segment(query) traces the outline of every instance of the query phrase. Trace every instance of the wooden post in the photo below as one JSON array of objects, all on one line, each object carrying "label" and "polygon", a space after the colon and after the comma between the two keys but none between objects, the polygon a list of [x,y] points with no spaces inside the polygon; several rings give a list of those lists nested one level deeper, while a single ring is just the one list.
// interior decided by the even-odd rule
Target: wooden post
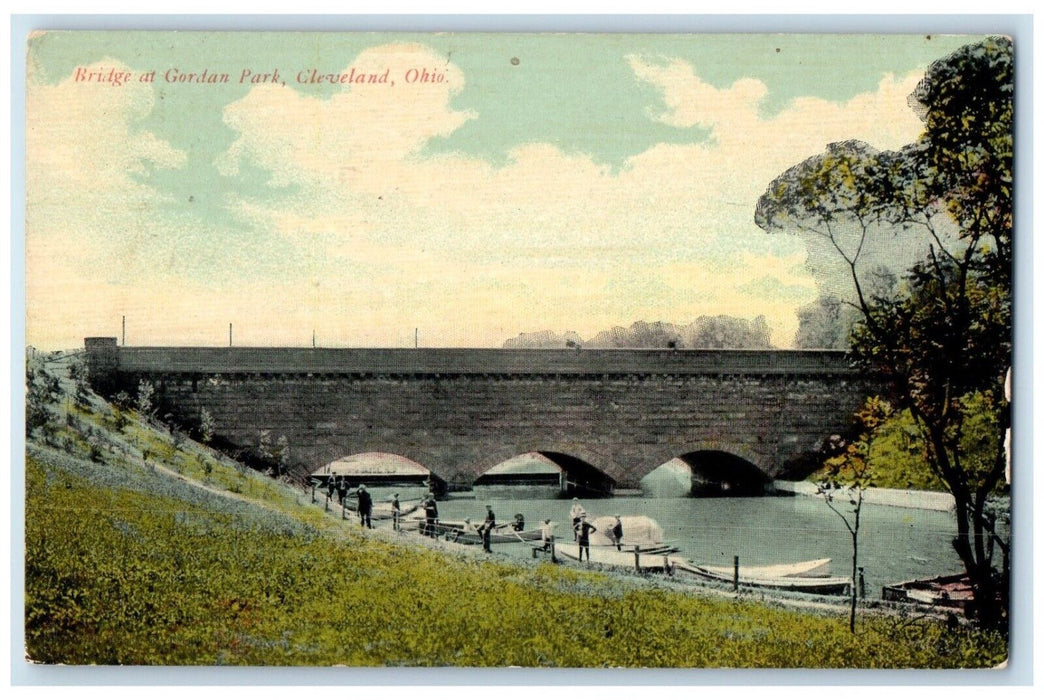
[{"label": "wooden post", "polygon": [[328,512],[329,511],[330,499],[329,495],[327,495],[325,502],[324,512]]},{"label": "wooden post", "polygon": [[639,546],[635,544],[634,549],[634,554],[635,568],[636,572],[640,573],[641,569],[639,563],[640,563],[639,552]]},{"label": "wooden post", "polygon": [[553,533],[550,540],[550,545],[551,559],[552,563],[557,563],[557,560],[555,550],[555,538]]},{"label": "wooden post", "polygon": [[864,567],[858,567],[858,594],[860,599],[865,599],[865,590]]},{"label": "wooden post", "polygon": [[739,578],[739,558],[737,554],[734,558],[733,586],[734,590],[738,590]]},{"label": "wooden post", "polygon": [[346,505],[345,501],[342,501],[342,520],[346,519]]},{"label": "wooden post", "polygon": [[312,484],[311,493],[311,501],[313,504],[316,502],[315,493],[316,487],[314,483]]}]

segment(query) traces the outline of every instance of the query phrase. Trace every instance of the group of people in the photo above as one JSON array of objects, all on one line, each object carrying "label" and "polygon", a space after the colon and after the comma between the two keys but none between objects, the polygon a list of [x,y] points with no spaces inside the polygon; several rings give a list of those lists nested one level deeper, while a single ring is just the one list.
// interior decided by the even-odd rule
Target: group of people
[{"label": "group of people", "polygon": [[[584,553],[590,562],[590,534],[597,531],[596,527],[587,521],[587,514],[578,499],[574,497],[570,513],[572,524],[574,539],[579,548],[579,560],[583,561]],[[623,528],[621,516],[617,514],[613,525],[608,534],[612,542],[619,552],[622,548]]]},{"label": "group of people", "polygon": [[[590,535],[598,529],[587,520],[587,513],[575,496],[569,513],[572,523],[573,538],[579,548],[579,558],[582,562],[585,552],[590,562]],[[496,527],[496,517],[491,505],[487,503],[485,519],[480,525],[473,524],[470,518],[465,518],[463,531],[476,533],[481,539],[484,551],[491,552],[491,536]],[[421,534],[434,538],[438,536],[438,508],[434,493],[429,491],[419,504],[424,512],[424,520],[421,526]],[[372,529],[373,500],[365,485],[361,484],[355,492],[360,526]],[[349,493],[347,482],[343,477],[335,477],[328,482],[329,495],[338,494],[338,502],[344,505]],[[393,530],[401,530],[401,506],[398,493],[394,493],[390,505]],[[540,527],[541,540],[544,549],[548,550],[553,540],[553,523],[549,518],[544,520]],[[608,535],[619,551],[623,536],[623,528],[620,515],[615,515],[615,521]],[[523,514],[517,512],[511,525],[515,531],[520,532],[526,527]]]},{"label": "group of people", "polygon": [[[359,518],[360,526],[373,530],[372,522],[373,500],[364,483],[360,484],[353,495],[356,499],[356,510]],[[337,500],[340,505],[346,506],[346,499],[350,496],[347,481],[342,477],[331,478],[328,484],[328,495],[332,498],[335,491],[338,495]],[[391,510],[394,529],[399,529],[401,510],[398,493],[395,493],[391,502]]]}]

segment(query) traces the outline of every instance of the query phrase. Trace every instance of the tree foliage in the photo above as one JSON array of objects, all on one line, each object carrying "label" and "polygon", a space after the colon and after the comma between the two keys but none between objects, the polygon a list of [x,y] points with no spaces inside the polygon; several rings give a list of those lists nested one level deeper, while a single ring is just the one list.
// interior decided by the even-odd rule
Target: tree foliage
[{"label": "tree foliage", "polygon": [[[1003,626],[1006,621],[1007,571],[995,572],[989,550],[996,537],[985,503],[1004,474],[1003,435],[1010,422],[1003,388],[1005,375],[1011,364],[1011,260],[1012,246],[1013,62],[1011,41],[998,37],[967,46],[932,65],[910,99],[926,125],[920,139],[896,152],[881,152],[855,141],[830,145],[825,152],[791,168],[772,183],[757,204],[756,223],[767,231],[799,231],[820,241],[848,270],[854,295],[847,301],[860,314],[851,341],[855,361],[888,383],[894,400],[913,417],[931,469],[954,496],[958,533],[953,543],[976,590],[976,614],[983,623]],[[924,249],[924,254],[898,284],[889,284],[863,257],[868,244],[884,235],[896,247]],[[996,446],[985,460],[976,445]]]},{"label": "tree foliage", "polygon": [[53,433],[55,414],[51,406],[56,400],[52,391],[48,375],[43,371],[37,371],[31,367],[27,367],[26,376],[26,437],[31,437],[34,431],[39,431],[45,435]]},{"label": "tree foliage", "polygon": [[818,349],[849,349],[851,332],[858,317],[856,310],[842,301],[838,296],[831,294],[821,295],[816,301],[797,309],[799,325],[794,342],[795,348]]},{"label": "tree foliage", "polygon": [[147,417],[152,415],[155,407],[154,402],[155,388],[152,383],[143,379],[139,383],[135,400],[135,407],[140,414]]},{"label": "tree foliage", "polygon": [[205,407],[200,408],[199,429],[201,440],[204,444],[209,444],[213,440],[216,428],[216,422],[211,412]]}]

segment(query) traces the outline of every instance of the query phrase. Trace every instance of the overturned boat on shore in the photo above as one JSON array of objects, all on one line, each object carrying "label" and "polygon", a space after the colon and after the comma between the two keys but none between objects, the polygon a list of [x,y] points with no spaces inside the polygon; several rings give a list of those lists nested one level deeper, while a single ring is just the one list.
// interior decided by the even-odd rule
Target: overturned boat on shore
[{"label": "overturned boat on shore", "polygon": [[830,558],[783,564],[735,567],[699,565],[680,558],[675,563],[675,568],[705,580],[748,587],[826,594],[843,594],[850,589],[851,581],[843,577],[830,577],[829,572]]},{"label": "overturned boat on shore", "polygon": [[785,564],[740,567],[738,578],[734,567],[706,566],[695,564],[683,556],[678,555],[668,546],[643,550],[638,547],[618,550],[614,547],[591,547],[589,555],[580,560],[580,547],[574,543],[564,543],[555,549],[557,554],[574,561],[587,561],[591,564],[638,572],[651,571],[685,572],[705,581],[733,584],[748,587],[822,594],[826,595],[843,594],[849,590],[850,580],[842,577],[830,577],[829,572],[830,559],[821,559]]}]

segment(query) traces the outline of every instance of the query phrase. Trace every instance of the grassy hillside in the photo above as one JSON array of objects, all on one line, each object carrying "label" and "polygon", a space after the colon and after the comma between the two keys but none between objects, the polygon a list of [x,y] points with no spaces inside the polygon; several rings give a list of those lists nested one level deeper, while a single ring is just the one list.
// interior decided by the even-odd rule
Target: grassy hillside
[{"label": "grassy hillside", "polygon": [[60,377],[60,396],[49,403],[52,424],[29,441],[26,465],[26,644],[28,657],[41,662],[79,664],[451,665],[456,666],[883,667],[991,667],[1006,657],[1005,643],[996,637],[922,620],[870,617],[850,636],[843,615],[801,613],[746,599],[711,597],[559,566],[508,561],[498,556],[421,546],[413,536],[384,532],[366,533],[315,505],[302,493],[155,429],[132,415],[118,430],[115,410],[92,395],[76,403],[74,382]]}]

